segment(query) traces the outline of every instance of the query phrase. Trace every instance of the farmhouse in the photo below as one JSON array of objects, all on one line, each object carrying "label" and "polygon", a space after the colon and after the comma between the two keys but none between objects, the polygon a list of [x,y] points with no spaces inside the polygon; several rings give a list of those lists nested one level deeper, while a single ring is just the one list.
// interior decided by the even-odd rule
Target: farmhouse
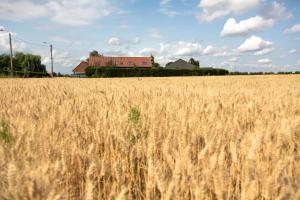
[{"label": "farmhouse", "polygon": [[91,67],[106,67],[127,68],[135,68],[133,67],[140,68],[151,68],[152,66],[152,62],[151,57],[110,57],[99,55],[97,56],[91,56],[88,58],[88,62],[81,62],[78,66],[73,69],[74,74],[85,74],[85,69],[90,66]]},{"label": "farmhouse", "polygon": [[172,63],[171,63],[164,68],[168,69],[187,69],[191,70],[195,69],[195,66],[181,59],[180,59],[176,61]]}]

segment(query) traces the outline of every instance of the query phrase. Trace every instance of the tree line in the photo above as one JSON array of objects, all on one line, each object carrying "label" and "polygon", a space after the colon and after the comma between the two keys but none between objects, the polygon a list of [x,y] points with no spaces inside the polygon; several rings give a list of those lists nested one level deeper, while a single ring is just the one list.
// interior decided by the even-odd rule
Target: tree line
[{"label": "tree line", "polygon": [[[42,64],[41,60],[41,56],[32,54],[26,54],[22,52],[16,52],[13,58],[13,70],[14,74],[33,73],[47,74],[46,67],[46,66]],[[3,74],[7,74],[11,71],[10,64],[10,56],[6,54],[2,54],[1,56],[0,54],[0,73]]]}]

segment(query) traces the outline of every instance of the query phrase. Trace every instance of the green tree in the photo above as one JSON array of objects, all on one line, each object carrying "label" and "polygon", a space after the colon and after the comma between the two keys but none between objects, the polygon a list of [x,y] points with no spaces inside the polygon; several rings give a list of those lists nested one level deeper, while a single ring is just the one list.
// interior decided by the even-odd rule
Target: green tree
[{"label": "green tree", "polygon": [[25,54],[21,52],[16,52],[14,59],[14,70],[17,71],[23,71],[42,72],[46,72],[46,67],[41,62],[41,56],[37,55],[29,54]]},{"label": "green tree", "polygon": [[200,67],[200,62],[199,61],[194,59],[195,58],[191,58],[189,61],[189,63],[195,66],[195,69],[199,69]]},{"label": "green tree", "polygon": [[152,68],[158,69],[160,66],[160,64],[155,62],[155,59],[153,55],[151,55],[151,58]]},{"label": "green tree", "polygon": [[3,55],[0,55],[0,73],[6,71],[8,71],[10,68],[10,56],[5,54],[1,54]]},{"label": "green tree", "polygon": [[92,56],[99,56],[99,55],[98,51],[94,50],[92,52],[91,51],[89,55]]}]

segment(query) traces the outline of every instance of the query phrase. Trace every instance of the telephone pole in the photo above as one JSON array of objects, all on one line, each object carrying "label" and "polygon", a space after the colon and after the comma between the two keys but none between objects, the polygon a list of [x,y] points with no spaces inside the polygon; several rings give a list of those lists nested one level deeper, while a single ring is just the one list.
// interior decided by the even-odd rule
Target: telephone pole
[{"label": "telephone pole", "polygon": [[8,32],[9,33],[9,37],[10,51],[10,74],[13,75],[13,55],[12,44],[11,33],[10,32],[3,29],[0,29],[0,32]]},{"label": "telephone pole", "polygon": [[[53,46],[54,45],[50,44],[50,54],[51,66],[51,77],[53,77]],[[45,42],[42,43],[47,44],[49,45],[49,43]]]},{"label": "telephone pole", "polygon": [[13,76],[13,58],[12,47],[12,43],[11,34],[9,31],[9,36],[10,50],[10,58],[11,72],[11,76]]},{"label": "telephone pole", "polygon": [[51,43],[50,47],[51,61],[51,75],[53,78],[53,47]]}]

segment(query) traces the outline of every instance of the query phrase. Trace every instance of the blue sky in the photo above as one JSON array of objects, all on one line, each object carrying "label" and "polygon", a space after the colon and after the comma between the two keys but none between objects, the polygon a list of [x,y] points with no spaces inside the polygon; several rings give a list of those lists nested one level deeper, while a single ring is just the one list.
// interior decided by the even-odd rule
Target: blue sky
[{"label": "blue sky", "polygon": [[[148,56],[152,54],[163,67],[167,62],[182,58],[187,60],[191,57],[199,59],[202,67],[221,67],[233,71],[300,71],[300,1],[296,0],[275,1],[263,0],[130,0],[0,0],[0,28],[12,31],[14,51],[23,51],[42,55],[43,62],[49,67],[49,46],[42,43],[45,41],[54,45],[54,68],[56,72],[71,73],[73,68],[94,49],[105,55],[120,56]],[[9,48],[7,32],[0,32],[0,53],[7,53]]]}]

